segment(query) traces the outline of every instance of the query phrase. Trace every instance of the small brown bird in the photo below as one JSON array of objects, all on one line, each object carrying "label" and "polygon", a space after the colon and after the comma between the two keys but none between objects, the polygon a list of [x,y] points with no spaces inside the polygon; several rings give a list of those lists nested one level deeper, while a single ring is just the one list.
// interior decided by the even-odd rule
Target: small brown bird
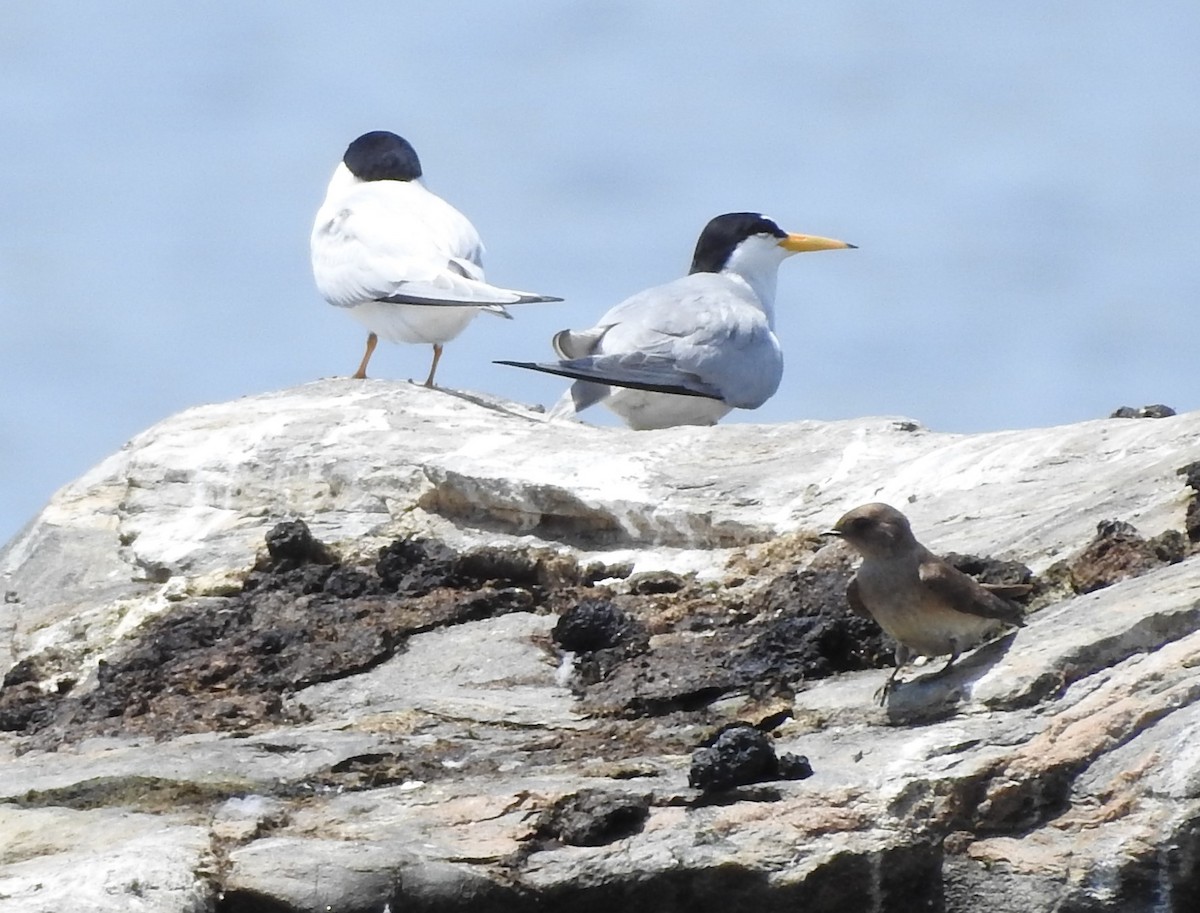
[{"label": "small brown bird", "polygon": [[884,503],[871,503],[854,508],[842,516],[828,533],[842,538],[863,555],[863,560],[847,588],[847,602],[857,615],[873,618],[896,642],[896,668],[876,697],[885,700],[900,670],[914,654],[928,656],[951,655],[934,677],[947,673],[962,652],[996,636],[1010,626],[1024,625],[1022,608],[1000,597],[1029,591],[1025,585],[989,587],[964,574],[917,542],[907,518],[899,511]]}]

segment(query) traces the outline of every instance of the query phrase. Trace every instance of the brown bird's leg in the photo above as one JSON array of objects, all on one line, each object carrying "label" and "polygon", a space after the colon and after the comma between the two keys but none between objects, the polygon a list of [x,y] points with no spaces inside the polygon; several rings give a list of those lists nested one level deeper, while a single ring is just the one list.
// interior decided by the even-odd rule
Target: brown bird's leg
[{"label": "brown bird's leg", "polygon": [[896,685],[896,679],[900,669],[899,665],[894,668],[893,672],[881,687],[877,689],[874,695],[875,701],[881,706],[885,705],[888,697]]},{"label": "brown bird's leg", "polygon": [[892,673],[886,681],[874,694],[875,701],[882,706],[886,703],[888,697],[897,684],[897,677],[902,667],[908,662],[911,657],[910,651],[904,645],[897,643],[894,654],[895,666]]},{"label": "brown bird's leg", "polygon": [[434,354],[429,374],[424,384],[426,388],[434,388],[434,377],[443,349],[443,345],[435,343],[433,347]]},{"label": "brown bird's leg", "polygon": [[934,679],[939,678],[948,673],[953,665],[960,656],[961,652],[957,639],[951,639],[952,648],[952,652],[950,657],[946,664],[929,678]]},{"label": "brown bird's leg", "polygon": [[368,336],[365,353],[357,370],[352,376],[355,379],[366,379],[366,369],[369,361],[377,344],[378,338],[376,333],[370,332]]}]

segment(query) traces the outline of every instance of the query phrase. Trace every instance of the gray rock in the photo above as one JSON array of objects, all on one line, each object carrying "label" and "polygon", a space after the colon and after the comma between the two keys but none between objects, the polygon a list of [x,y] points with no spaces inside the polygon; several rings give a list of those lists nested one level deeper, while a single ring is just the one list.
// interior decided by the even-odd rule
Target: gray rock
[{"label": "gray rock", "polygon": [[[777,620],[749,609],[771,575],[832,560],[811,536],[854,504],[883,499],[902,508],[931,548],[1019,560],[1051,581],[1055,563],[1084,551],[1102,520],[1129,523],[1147,538],[1183,528],[1193,493],[1175,471],[1194,459],[1200,414],[974,435],[944,435],[891,419],[635,432],[555,422],[517,405],[404,384],[337,381],[187,411],[154,427],[64,490],[0,554],[0,668],[11,676],[0,696],[47,714],[0,735],[0,910],[535,910],[804,908],[808,910],[1194,910],[1200,901],[1200,710],[1200,556],[1187,553],[1084,596],[1051,587],[1023,630],[964,656],[951,676],[901,685],[883,708],[871,700],[884,668],[771,685],[769,696],[720,678],[725,660]],[[435,536],[451,548],[506,547],[648,574],[604,592],[639,617],[648,635],[592,670],[645,668],[657,687],[708,671],[665,661],[681,646],[732,636],[691,705],[588,714],[576,658],[556,651],[550,633],[560,612],[594,588],[546,569],[499,608],[411,620],[367,662],[282,687],[269,713],[235,726],[223,709],[223,678],[208,686],[209,722],[197,729],[150,707],[114,707],[109,728],[79,727],[89,703],[156,626],[203,612],[254,612],[236,598],[272,526],[299,517],[357,571],[364,614],[444,605],[444,589],[414,603],[369,587],[375,551],[400,536]],[[740,718],[774,731],[776,752],[807,755],[816,775],[705,796],[687,786],[689,754],[720,725]],[[569,802],[575,796],[633,797],[647,812],[632,833],[592,845],[572,845],[541,826],[548,811],[569,804],[577,816],[613,802]],[[326,631],[333,598],[314,585],[308,617],[314,632]],[[213,644],[214,675],[223,650],[242,661],[232,642]],[[56,734],[55,751],[29,733]]]}]

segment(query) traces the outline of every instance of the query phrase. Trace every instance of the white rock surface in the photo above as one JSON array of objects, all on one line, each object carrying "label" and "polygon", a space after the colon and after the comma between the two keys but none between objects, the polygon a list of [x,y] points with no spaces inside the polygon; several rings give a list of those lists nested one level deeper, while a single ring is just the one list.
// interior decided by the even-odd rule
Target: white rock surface
[{"label": "white rock surface", "polygon": [[893,418],[636,432],[556,422],[516,405],[394,382],[329,380],[286,391],[188,410],[153,427],[56,495],[42,514],[0,552],[0,588],[21,598],[22,610],[0,615],[0,669],[21,655],[54,643],[100,644],[186,592],[212,588],[223,575],[244,570],[266,531],[279,520],[301,515],[321,540],[367,550],[403,532],[431,533],[455,544],[502,541],[549,542],[636,561],[638,569],[713,570],[725,549],[763,541],[795,529],[824,529],[849,507],[877,499],[901,507],[930,547],[1017,557],[1038,571],[1089,540],[1099,519],[1120,518],[1149,534],[1181,526],[1189,495],[1175,470],[1200,455],[1200,412],[1158,420],[1100,420],[1064,427],[970,435],[937,434]]}]

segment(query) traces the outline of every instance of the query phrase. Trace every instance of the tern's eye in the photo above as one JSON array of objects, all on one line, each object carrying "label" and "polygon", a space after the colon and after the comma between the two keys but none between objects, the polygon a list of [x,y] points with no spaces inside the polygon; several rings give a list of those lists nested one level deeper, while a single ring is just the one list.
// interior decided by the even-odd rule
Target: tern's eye
[{"label": "tern's eye", "polygon": [[851,521],[850,525],[852,530],[857,533],[865,532],[871,525],[870,519],[866,517],[857,517]]}]

